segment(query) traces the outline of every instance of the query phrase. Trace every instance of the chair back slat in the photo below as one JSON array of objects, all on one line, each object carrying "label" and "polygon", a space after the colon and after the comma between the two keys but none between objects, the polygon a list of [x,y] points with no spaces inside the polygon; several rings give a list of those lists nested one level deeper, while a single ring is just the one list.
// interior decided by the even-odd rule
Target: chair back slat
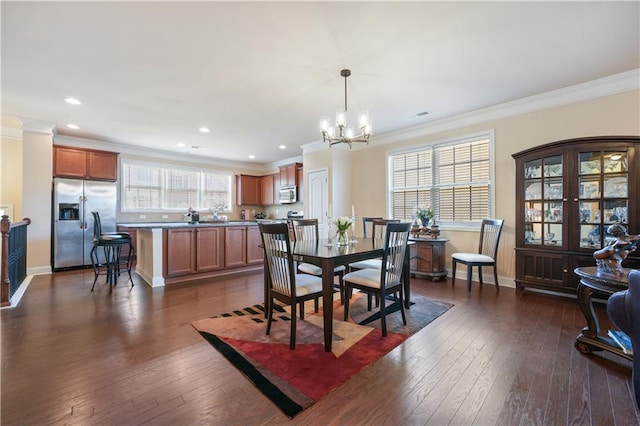
[{"label": "chair back slat", "polygon": [[372,233],[371,235],[373,239],[382,239],[386,238],[386,228],[389,223],[398,223],[401,221],[397,219],[376,219],[372,221]]},{"label": "chair back slat", "polygon": [[481,229],[479,245],[479,254],[487,255],[495,259],[497,255],[500,238],[504,222],[504,219],[484,219],[481,225]]},{"label": "chair back slat", "polygon": [[294,241],[317,241],[319,236],[318,227],[318,219],[295,219],[291,221],[293,231]]},{"label": "chair back slat", "polygon": [[364,217],[362,218],[363,224],[363,238],[367,238],[372,235],[373,223],[374,220],[381,220],[384,218],[380,217]]},{"label": "chair back slat", "polygon": [[99,214],[97,211],[92,211],[91,213],[93,217],[94,221],[93,226],[93,238],[95,239],[99,239],[102,234],[101,222]]},{"label": "chair back slat", "polygon": [[267,268],[265,272],[269,274],[272,289],[280,293],[291,297],[295,297],[295,272],[289,237],[289,229],[287,224],[281,223],[271,224],[259,223],[264,252]]},{"label": "chair back slat", "polygon": [[411,225],[410,223],[399,223],[399,221],[387,223],[385,227],[385,240],[384,251],[382,261],[382,267],[381,276],[382,278],[381,287],[388,287],[399,284],[402,279],[402,274],[405,256]]}]

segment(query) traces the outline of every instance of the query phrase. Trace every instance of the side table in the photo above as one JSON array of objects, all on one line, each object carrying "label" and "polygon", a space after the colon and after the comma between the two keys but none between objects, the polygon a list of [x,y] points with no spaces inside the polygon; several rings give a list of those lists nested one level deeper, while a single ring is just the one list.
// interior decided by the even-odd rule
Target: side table
[{"label": "side table", "polygon": [[633,361],[633,355],[625,354],[619,347],[610,337],[605,334],[601,334],[599,322],[593,306],[592,297],[595,295],[607,299],[614,293],[619,291],[628,289],[628,275],[631,269],[625,268],[623,273],[620,277],[609,273],[598,272],[596,267],[584,267],[573,270],[580,278],[580,282],[577,288],[577,297],[579,305],[585,317],[587,324],[576,338],[575,345],[576,349],[582,353],[588,354],[594,351],[604,350],[613,353],[629,360]]},{"label": "side table", "polygon": [[447,276],[447,270],[445,269],[446,251],[445,245],[448,240],[447,238],[433,238],[429,237],[421,238],[412,237],[408,240],[415,243],[410,246],[410,273],[414,276],[430,277],[433,281],[438,281],[442,278]]}]

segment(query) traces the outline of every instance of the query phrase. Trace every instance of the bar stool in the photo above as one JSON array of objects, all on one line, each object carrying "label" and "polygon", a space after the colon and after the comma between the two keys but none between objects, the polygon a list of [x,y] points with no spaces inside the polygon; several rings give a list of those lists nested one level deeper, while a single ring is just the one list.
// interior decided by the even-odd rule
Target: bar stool
[{"label": "bar stool", "polygon": [[[100,218],[98,212],[94,211],[92,213],[94,219],[93,232],[93,246],[90,252],[90,256],[94,272],[94,280],[91,291],[93,291],[99,275],[103,274],[106,275],[106,280],[109,284],[110,292],[117,283],[117,278],[120,274],[121,266],[126,266],[132,288],[134,285],[131,274],[132,259],[135,251],[130,234],[122,232],[103,233]],[[121,259],[122,246],[128,245],[129,250],[126,259]],[[99,249],[102,246],[104,257],[104,262],[100,262]]]}]

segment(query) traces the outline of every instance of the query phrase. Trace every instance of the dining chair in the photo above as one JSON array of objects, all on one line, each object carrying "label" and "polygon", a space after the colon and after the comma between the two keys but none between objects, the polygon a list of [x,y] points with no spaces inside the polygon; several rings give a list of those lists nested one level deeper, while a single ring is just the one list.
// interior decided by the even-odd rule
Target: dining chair
[{"label": "dining chair", "polygon": [[458,262],[467,266],[467,283],[468,291],[471,291],[472,271],[474,266],[478,266],[479,281],[482,286],[483,282],[482,266],[493,266],[495,285],[499,292],[499,286],[497,272],[497,257],[498,247],[504,222],[504,219],[492,219],[488,218],[482,220],[480,234],[478,253],[452,253],[452,284],[455,284],[456,272],[456,266]]},{"label": "dining chair", "polygon": [[372,229],[374,219],[375,220],[380,220],[385,219],[382,217],[364,217],[362,218],[363,224],[363,238],[369,238],[367,237],[372,234],[368,231]]},{"label": "dining chair", "polygon": [[[293,231],[294,241],[314,241],[317,243],[319,239],[319,230],[318,219],[294,219],[290,221]],[[297,270],[303,273],[320,277],[322,276],[322,268],[317,265],[301,261],[302,262],[298,262]],[[334,268],[334,276],[338,276],[339,283],[338,288],[340,292],[340,299],[342,305],[344,302],[344,291],[343,278],[346,268],[344,265],[339,265]]]},{"label": "dining chair", "polygon": [[[371,238],[379,240],[385,238],[386,233],[386,228],[389,223],[397,223],[401,221],[397,219],[375,219],[371,221],[372,225],[372,229]],[[382,261],[378,258],[379,259],[369,259],[349,264],[349,269],[350,271],[354,270],[371,268],[376,269],[380,269],[382,265]]]},{"label": "dining chair", "polygon": [[290,349],[295,349],[296,331],[297,305],[299,305],[300,313],[300,319],[304,319],[304,302],[308,300],[315,300],[315,311],[318,312],[319,304],[319,299],[322,295],[322,279],[314,275],[296,273],[289,235],[289,226],[285,223],[258,223],[259,227],[266,261],[266,268],[265,272],[269,277],[268,308],[268,317],[266,334],[269,335],[273,318],[273,311],[274,299],[291,306]]},{"label": "dining chair", "polygon": [[381,301],[379,305],[382,332],[382,336],[387,336],[386,313],[388,308],[386,304],[387,296],[396,293],[400,294],[393,302],[399,304],[403,322],[407,324],[404,308],[403,271],[404,262],[411,225],[410,223],[390,223],[386,225],[383,255],[381,262],[381,269],[361,269],[344,275],[345,291],[344,321],[348,320],[349,310],[349,302],[354,288],[371,295],[377,296]]}]

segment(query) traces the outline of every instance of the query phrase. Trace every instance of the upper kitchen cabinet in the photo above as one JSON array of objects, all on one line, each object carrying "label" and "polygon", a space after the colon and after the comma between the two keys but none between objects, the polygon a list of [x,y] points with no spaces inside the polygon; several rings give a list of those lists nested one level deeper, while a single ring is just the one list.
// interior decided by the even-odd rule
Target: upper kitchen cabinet
[{"label": "upper kitchen cabinet", "polygon": [[61,177],[81,179],[87,179],[111,181],[116,181],[117,177],[117,165],[118,153],[104,151],[92,150],[54,145],[53,156],[53,171],[54,177]]},{"label": "upper kitchen cabinet", "polygon": [[241,175],[236,175],[236,188],[237,192],[236,197],[236,205],[260,205],[261,187],[261,176]]},{"label": "upper kitchen cabinet", "polygon": [[[573,272],[576,267],[596,265],[592,254],[616,239],[606,231],[611,224],[622,223],[632,235],[640,233],[640,215],[638,193],[640,189],[640,137],[590,137],[561,141],[539,146],[513,155],[516,163],[516,289],[533,288],[570,293],[575,293],[579,279]],[[635,252],[625,260],[625,267],[639,267],[640,261]]]},{"label": "upper kitchen cabinet", "polygon": [[301,164],[297,167],[297,184],[298,188],[297,192],[298,198],[298,202],[303,202],[304,190],[304,180],[303,175],[304,177],[303,168]]},{"label": "upper kitchen cabinet", "polygon": [[262,205],[273,205],[278,203],[279,201],[278,195],[279,191],[279,174],[274,174],[270,175],[265,175],[260,178],[261,196],[260,200]]},{"label": "upper kitchen cabinet", "polygon": [[294,163],[289,165],[280,167],[280,187],[293,186],[298,186],[298,168],[302,167],[302,163]]}]

